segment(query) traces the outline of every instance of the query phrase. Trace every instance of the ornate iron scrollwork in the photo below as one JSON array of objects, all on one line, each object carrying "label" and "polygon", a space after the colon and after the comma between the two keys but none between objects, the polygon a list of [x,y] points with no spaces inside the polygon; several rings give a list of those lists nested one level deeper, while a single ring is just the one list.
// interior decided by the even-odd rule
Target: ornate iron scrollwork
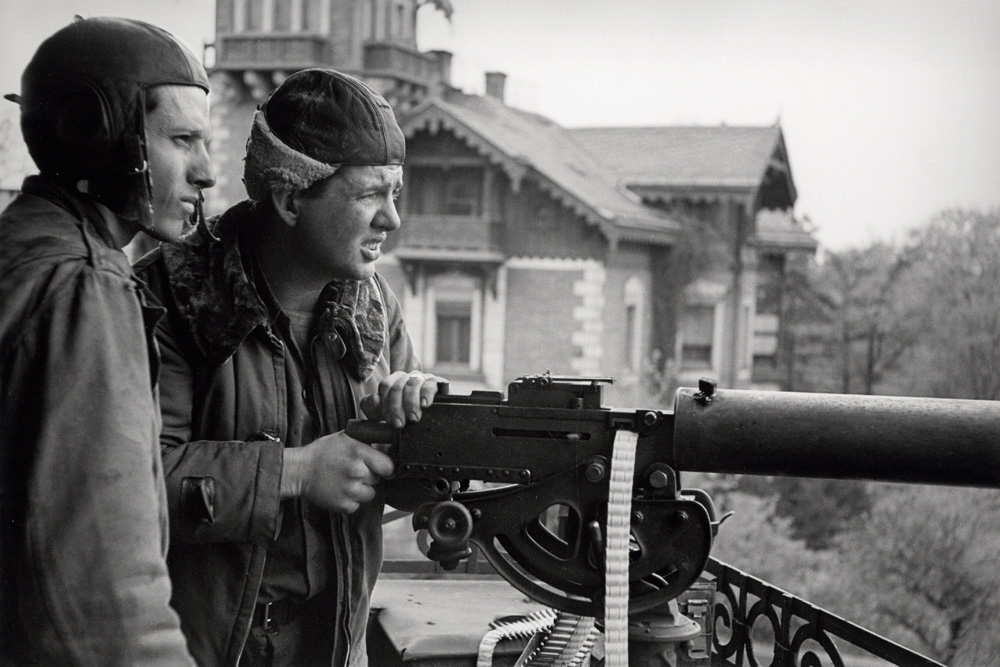
[{"label": "ornate iron scrollwork", "polygon": [[[713,664],[721,664],[754,667],[825,667],[844,667],[845,663],[838,643],[851,645],[860,653],[880,658],[892,664],[916,667],[944,667],[942,664],[846,620],[711,557],[706,572],[715,579],[717,589]],[[773,637],[771,660],[762,660],[754,652],[762,647],[760,641],[754,641],[754,627],[766,622]]]}]

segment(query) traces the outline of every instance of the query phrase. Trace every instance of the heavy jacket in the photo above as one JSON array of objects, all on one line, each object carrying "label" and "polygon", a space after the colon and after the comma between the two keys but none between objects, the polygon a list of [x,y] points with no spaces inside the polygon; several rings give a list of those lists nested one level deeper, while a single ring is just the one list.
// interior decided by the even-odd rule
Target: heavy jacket
[{"label": "heavy jacket", "polygon": [[[279,491],[283,443],[290,442],[285,374],[291,353],[272,331],[275,314],[268,312],[252,280],[251,252],[243,233],[257,213],[251,201],[234,205],[213,225],[176,244],[164,245],[140,261],[136,268],[168,311],[156,332],[162,351],[161,403],[164,425],[162,439],[173,540],[167,562],[174,587],[173,601],[193,655],[203,665],[235,665],[245,643],[262,579],[267,552],[279,529],[280,504]],[[333,546],[331,584],[323,593],[335,615],[334,663],[367,664],[364,646],[369,597],[381,564],[381,533],[382,494],[351,515],[329,514]],[[318,342],[342,340],[345,316],[354,333],[342,342],[354,351],[340,363],[356,362],[348,375],[353,406],[391,372],[418,368],[396,299],[380,276],[360,285],[371,300],[366,305],[331,301],[321,305]],[[321,386],[324,375],[321,368],[309,392],[319,414],[329,413],[331,393]]]},{"label": "heavy jacket", "polygon": [[123,253],[114,246],[105,221],[111,212],[39,177],[29,177],[20,194],[0,216],[0,586],[0,664],[111,665],[192,665],[176,614],[169,608],[170,586],[164,559],[167,548],[165,496],[158,442],[159,416],[156,399],[156,352],[143,327],[159,318],[160,310],[148,307]]}]

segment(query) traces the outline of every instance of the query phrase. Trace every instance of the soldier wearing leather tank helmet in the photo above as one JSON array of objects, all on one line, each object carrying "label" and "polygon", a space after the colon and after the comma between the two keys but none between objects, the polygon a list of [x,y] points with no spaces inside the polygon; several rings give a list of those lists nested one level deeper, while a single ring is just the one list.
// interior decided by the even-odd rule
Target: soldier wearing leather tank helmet
[{"label": "soldier wearing leather tank helmet", "polygon": [[160,28],[131,19],[95,18],[73,22],[42,43],[22,76],[20,93],[6,97],[20,104],[22,134],[40,173],[26,178],[18,196],[0,215],[0,601],[0,663],[78,665],[193,665],[178,619],[169,605],[170,585],[165,564],[167,533],[165,490],[159,449],[158,352],[151,333],[161,310],[148,301],[121,248],[141,231],[165,241],[180,236],[200,209],[201,191],[215,182],[208,154],[208,81],[204,68],[185,46]]}]

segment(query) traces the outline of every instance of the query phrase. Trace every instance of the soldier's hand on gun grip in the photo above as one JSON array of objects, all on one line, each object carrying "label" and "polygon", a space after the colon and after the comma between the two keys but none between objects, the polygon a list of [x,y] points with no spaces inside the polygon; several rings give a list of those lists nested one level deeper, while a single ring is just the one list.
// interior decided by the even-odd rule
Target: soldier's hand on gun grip
[{"label": "soldier's hand on gun grip", "polygon": [[301,496],[317,506],[330,510],[349,514],[358,509],[361,504],[371,501],[375,495],[374,485],[395,472],[391,457],[366,444],[348,437],[343,431],[322,437],[303,447],[285,449],[281,483],[281,498]]},{"label": "soldier's hand on gun grip", "polygon": [[417,421],[421,418],[423,409],[431,404],[438,391],[438,383],[448,382],[437,376],[416,371],[407,372],[397,371],[384,378],[379,384],[377,391],[363,398],[361,402],[361,409],[370,420],[383,420],[398,428],[411,421]]}]

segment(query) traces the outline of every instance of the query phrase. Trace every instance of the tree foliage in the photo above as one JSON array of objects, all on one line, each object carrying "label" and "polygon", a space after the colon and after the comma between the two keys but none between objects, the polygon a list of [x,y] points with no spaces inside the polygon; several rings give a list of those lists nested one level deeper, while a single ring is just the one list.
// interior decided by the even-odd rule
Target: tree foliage
[{"label": "tree foliage", "polygon": [[925,319],[935,325],[924,329],[920,354],[915,361],[917,373],[924,380],[920,384],[926,393],[936,396],[995,400],[1000,399],[1000,209],[984,212],[953,209],[942,212],[925,227],[914,232],[906,255],[910,266],[909,279],[922,296],[921,305],[925,312]]},{"label": "tree foliage", "polygon": [[779,499],[775,492],[768,495],[747,492],[741,488],[741,477],[732,475],[686,473],[683,486],[701,488],[712,496],[719,517],[732,511],[733,515],[723,521],[713,546],[713,555],[721,560],[801,597],[809,598],[812,593],[822,593],[830,589],[825,579],[833,553],[809,549],[803,540],[795,537],[791,520],[775,511],[775,506]]},{"label": "tree foliage", "polygon": [[1000,543],[1000,492],[915,486],[882,488],[869,514],[838,540],[844,576],[837,582],[858,621],[884,630],[889,636],[951,666],[1000,664],[1000,571],[997,567],[997,548]]},{"label": "tree foliage", "polygon": [[813,479],[790,477],[764,477],[742,476],[737,480],[737,490],[757,496],[774,498],[773,508],[778,516],[788,520],[792,538],[803,541],[806,546],[813,550],[824,550],[834,546],[835,538],[860,515],[868,511],[872,505],[867,482],[853,480]]},{"label": "tree foliage", "polygon": [[847,393],[921,395],[961,398],[1000,399],[1000,210],[982,211],[954,209],[941,212],[923,227],[914,231],[904,247],[878,243],[866,248],[827,253],[809,271],[797,277],[789,296],[792,301],[787,333],[782,340],[782,356],[795,370],[789,373],[789,390]]},{"label": "tree foliage", "polygon": [[877,393],[901,366],[907,354],[916,346],[925,327],[928,315],[922,307],[920,294],[907,279],[910,268],[910,256],[906,253],[887,244],[877,244],[865,249],[826,253],[822,261],[798,281],[790,296],[793,301],[792,320],[784,340],[783,356],[799,370],[791,376],[792,390],[871,394]]}]

